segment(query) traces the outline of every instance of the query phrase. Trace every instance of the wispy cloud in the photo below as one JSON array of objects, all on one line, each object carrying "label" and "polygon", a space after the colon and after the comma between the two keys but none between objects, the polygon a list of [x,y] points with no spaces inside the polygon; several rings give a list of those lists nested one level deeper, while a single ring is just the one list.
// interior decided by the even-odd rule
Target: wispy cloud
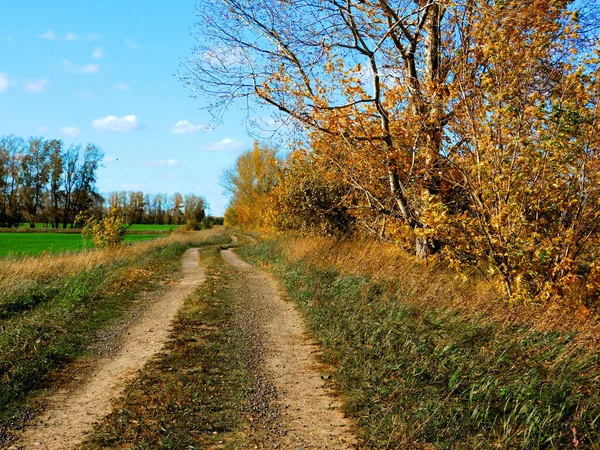
[{"label": "wispy cloud", "polygon": [[105,57],[105,53],[103,49],[101,48],[96,48],[92,53],[92,57],[97,60],[102,59]]},{"label": "wispy cloud", "polygon": [[45,33],[38,34],[38,38],[53,41],[63,41],[74,42],[84,40],[91,41],[100,39],[100,35],[96,33],[91,33],[87,35],[83,36],[78,35],[72,32],[69,32],[63,35],[59,35],[55,33],[52,29],[48,29]]},{"label": "wispy cloud", "polygon": [[84,74],[94,74],[99,72],[100,68],[98,65],[92,64],[82,65],[71,62],[65,59],[63,62],[63,66],[69,70],[73,73]]},{"label": "wispy cloud", "polygon": [[205,144],[200,147],[202,150],[215,151],[226,151],[239,150],[244,148],[245,144],[232,138],[227,138],[220,141],[211,143]]},{"label": "wispy cloud", "polygon": [[122,83],[118,83],[118,84],[113,85],[114,89],[124,91],[129,90],[130,85]]},{"label": "wispy cloud", "polygon": [[39,34],[38,35],[39,38],[54,41],[69,41],[73,42],[78,40],[78,38],[76,34],[70,32],[62,36],[55,34],[53,30],[52,29],[48,29],[45,33]]},{"label": "wispy cloud", "polygon": [[180,120],[171,128],[171,132],[177,134],[188,134],[197,132],[202,131],[207,131],[210,129],[206,126],[201,124],[194,124],[187,120]]},{"label": "wispy cloud", "polygon": [[65,135],[70,136],[77,136],[80,134],[80,130],[78,128],[74,127],[62,127],[61,129],[60,127],[60,132]]},{"label": "wispy cloud", "polygon": [[92,121],[92,127],[98,130],[105,131],[126,132],[141,129],[142,127],[138,119],[135,115],[128,115],[123,117],[109,116]]},{"label": "wispy cloud", "polygon": [[167,160],[148,161],[143,164],[148,167],[175,167],[179,166],[179,161],[174,159],[169,159]]},{"label": "wispy cloud", "polygon": [[48,79],[41,79],[43,80],[29,82],[24,84],[23,88],[26,92],[33,93],[42,93],[46,91],[46,87],[48,83]]},{"label": "wispy cloud", "polygon": [[5,91],[10,87],[11,83],[11,81],[9,77],[6,73],[0,73],[0,93]]},{"label": "wispy cloud", "polygon": [[37,127],[36,128],[36,132],[41,133],[45,133],[49,130],[47,126],[39,126]]},{"label": "wispy cloud", "polygon": [[141,46],[130,38],[129,37],[125,37],[127,38],[124,38],[124,42],[125,46],[131,49],[136,50],[140,49],[141,47]]}]

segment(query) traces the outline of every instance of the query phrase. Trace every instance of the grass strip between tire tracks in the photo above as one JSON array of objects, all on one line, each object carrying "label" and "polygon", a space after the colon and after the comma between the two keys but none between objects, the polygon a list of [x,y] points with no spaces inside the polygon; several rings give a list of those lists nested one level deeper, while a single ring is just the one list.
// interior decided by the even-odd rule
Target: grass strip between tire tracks
[{"label": "grass strip between tire tracks", "polygon": [[173,332],[164,352],[152,360],[129,386],[111,414],[101,422],[82,449],[157,448],[203,449],[208,448],[231,449],[248,448],[248,425],[244,406],[246,394],[250,388],[252,379],[243,355],[248,352],[239,330],[235,325],[233,304],[227,287],[236,271],[223,262],[215,246],[200,250],[201,263],[206,269],[207,279],[185,303],[175,324]]},{"label": "grass strip between tire tracks", "polygon": [[344,411],[357,421],[361,448],[481,449],[504,448],[510,449],[575,448],[600,449],[600,350],[573,346],[573,334],[553,332],[537,332],[524,325],[498,323],[487,318],[466,316],[455,310],[418,307],[402,296],[403,285],[419,281],[403,279],[376,281],[367,276],[342,274],[331,268],[317,267],[302,260],[290,261],[283,257],[282,248],[289,244],[284,241],[268,241],[238,250],[241,256],[266,266],[283,280],[290,296],[302,309],[310,330],[325,348],[323,361],[337,367],[333,380],[344,399]]}]

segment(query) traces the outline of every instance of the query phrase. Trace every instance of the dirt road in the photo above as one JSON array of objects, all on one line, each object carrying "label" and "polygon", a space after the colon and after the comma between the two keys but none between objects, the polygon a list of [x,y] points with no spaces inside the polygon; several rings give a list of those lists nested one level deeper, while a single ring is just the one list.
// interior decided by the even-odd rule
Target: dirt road
[{"label": "dirt road", "polygon": [[292,303],[285,301],[279,290],[278,283],[269,275],[244,262],[230,250],[226,250],[221,253],[225,261],[239,270],[233,289],[238,307],[238,324],[250,342],[255,369],[259,373],[250,397],[250,407],[260,419],[254,425],[255,441],[260,448],[295,449],[349,449],[355,447],[355,440],[350,430],[351,422],[343,416],[330,392],[325,387],[325,383],[318,371],[313,354],[320,350],[307,336],[301,316]]},{"label": "dirt road", "polygon": [[[344,417],[319,372],[314,355],[319,349],[306,333],[302,318],[292,303],[285,300],[275,279],[266,273],[244,262],[230,250],[223,250],[220,256],[234,268],[233,282],[227,288],[227,300],[235,311],[233,326],[239,328],[240,335],[251,351],[238,357],[246,360],[254,381],[243,407],[250,417],[249,429],[245,427],[243,432],[248,438],[248,448],[285,449],[350,449],[356,446],[351,430],[351,423]],[[78,447],[95,424],[109,413],[114,402],[149,359],[162,349],[168,337],[174,319],[185,300],[205,278],[204,270],[199,266],[197,249],[190,249],[183,256],[183,279],[168,289],[150,305],[134,324],[125,332],[121,348],[114,356],[101,358],[88,375],[45,400],[49,407],[36,424],[25,431],[13,449],[31,449],[64,450]]]},{"label": "dirt road", "polygon": [[68,386],[47,400],[49,406],[46,412],[37,420],[35,425],[24,432],[14,449],[27,449],[62,450],[71,448],[81,442],[85,434],[92,429],[93,424],[110,412],[112,401],[121,394],[126,384],[146,362],[162,348],[169,335],[170,328],[177,312],[185,300],[203,280],[204,274],[198,263],[198,249],[188,249],[183,256],[183,278],[175,285],[167,289],[161,297],[147,308],[138,321],[129,328],[121,348],[115,356],[100,359],[87,379],[83,382]]}]

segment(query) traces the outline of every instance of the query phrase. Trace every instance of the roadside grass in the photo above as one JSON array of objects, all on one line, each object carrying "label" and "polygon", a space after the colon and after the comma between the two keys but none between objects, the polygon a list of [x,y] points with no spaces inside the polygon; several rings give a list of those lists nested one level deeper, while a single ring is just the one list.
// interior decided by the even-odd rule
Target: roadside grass
[{"label": "roadside grass", "polygon": [[[229,242],[230,238],[224,230],[201,233],[192,233],[171,239],[158,240],[113,250],[92,250],[86,255],[81,254],[34,257],[14,261],[6,267],[14,276],[0,277],[0,381],[0,448],[10,440],[11,432],[35,415],[37,406],[33,400],[39,390],[48,386],[50,381],[59,371],[82,357],[89,356],[98,332],[115,323],[131,308],[138,293],[159,289],[165,281],[178,276],[181,255],[191,245],[210,245]],[[70,270],[55,270],[68,266]]]},{"label": "roadside grass", "polygon": [[206,269],[207,279],[186,302],[177,319],[171,338],[164,352],[149,363],[135,381],[131,383],[111,414],[100,423],[82,448],[87,449],[163,448],[198,449],[212,448],[227,449],[251,448],[246,431],[248,427],[243,412],[244,394],[249,388],[252,379],[241,355],[247,354],[248,349],[233,321],[233,306],[226,287],[236,272],[221,259],[215,246],[200,250],[201,263]]},{"label": "roadside grass", "polygon": [[158,224],[134,224],[129,227],[128,231],[129,230],[134,231],[157,231],[168,232],[177,230],[181,225]]},{"label": "roadside grass", "polygon": [[[0,257],[7,256],[37,255],[45,252],[52,253],[57,253],[67,251],[80,251],[87,248],[94,248],[94,245],[89,240],[85,240],[78,234],[54,233],[0,233]],[[125,242],[131,243],[158,238],[160,234],[132,234],[125,237]]]},{"label": "roadside grass", "polygon": [[[293,249],[296,241],[284,238],[240,249],[239,254],[272,270],[284,281],[290,296],[301,307],[310,330],[324,347],[323,361],[336,367],[333,383],[342,396],[345,412],[357,421],[361,448],[528,449],[600,448],[600,349],[579,338],[580,331],[538,331],[528,321],[520,322],[506,306],[505,320],[500,320],[499,306],[491,316],[485,309],[480,314],[466,306],[470,299],[456,300],[423,301],[418,294],[449,291],[455,294],[463,289],[447,270],[402,261],[404,270],[392,276],[373,275],[381,267],[362,265],[352,261],[361,255],[354,254],[349,243],[327,242],[325,250]],[[472,292],[470,296],[485,298],[491,299],[488,293]],[[352,267],[352,273],[340,271],[345,261]],[[329,258],[333,255],[330,265],[314,263]],[[334,248],[341,245],[343,252]]]}]

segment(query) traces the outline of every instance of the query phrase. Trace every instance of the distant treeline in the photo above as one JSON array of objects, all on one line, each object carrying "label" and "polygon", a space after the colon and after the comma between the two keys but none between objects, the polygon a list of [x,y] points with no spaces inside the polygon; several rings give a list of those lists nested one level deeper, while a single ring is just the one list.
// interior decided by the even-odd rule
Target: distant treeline
[{"label": "distant treeline", "polygon": [[195,228],[223,223],[223,219],[206,215],[207,203],[203,197],[192,194],[183,195],[177,192],[171,195],[163,193],[149,194],[138,191],[132,192],[120,191],[107,194],[104,206],[105,211],[112,210],[116,212],[130,224],[163,224],[176,225],[187,224],[191,228]]},{"label": "distant treeline", "polygon": [[94,144],[65,146],[62,141],[32,137],[26,140],[20,137],[9,135],[0,138],[0,227],[16,227],[25,222],[32,228],[41,223],[53,228],[78,226],[77,219],[92,215],[99,217],[105,214],[112,208],[130,224],[187,224],[193,229],[222,223],[222,219],[206,215],[207,204],[204,198],[193,194],[145,194],[141,192],[111,192],[103,197],[96,189],[97,170],[104,156],[103,152]]},{"label": "distant treeline", "polygon": [[65,228],[73,224],[79,213],[102,206],[103,200],[95,186],[98,168],[104,156],[101,150],[94,144],[65,146],[61,140],[48,140],[34,136],[27,140],[11,135],[0,138],[0,227],[16,227],[22,222],[28,222],[32,228],[39,222],[49,224],[56,229],[60,226]]}]

